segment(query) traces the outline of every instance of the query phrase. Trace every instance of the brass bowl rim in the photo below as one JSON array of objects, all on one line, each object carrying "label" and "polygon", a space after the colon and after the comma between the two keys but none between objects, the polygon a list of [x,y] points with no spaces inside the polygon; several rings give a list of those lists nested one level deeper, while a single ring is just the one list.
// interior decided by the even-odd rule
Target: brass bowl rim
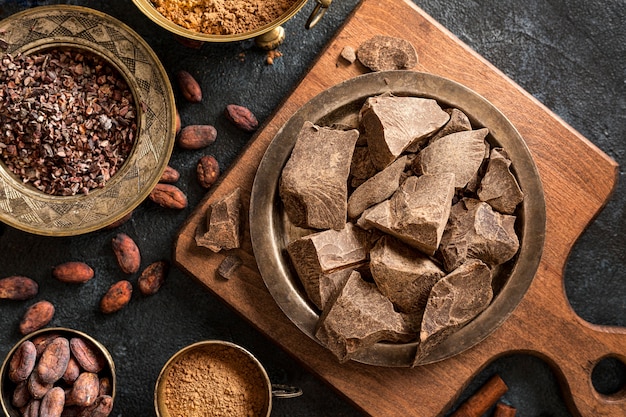
[{"label": "brass bowl rim", "polygon": [[10,414],[14,409],[12,405],[6,403],[4,394],[5,384],[5,377],[8,378],[8,368],[10,360],[17,348],[24,342],[45,333],[58,333],[62,336],[67,337],[66,335],[79,336],[87,340],[95,346],[104,356],[110,372],[111,378],[111,395],[113,403],[115,402],[116,392],[116,371],[114,361],[110,353],[105,346],[93,337],[84,332],[70,328],[60,327],[50,327],[37,330],[22,337],[11,349],[5,357],[0,370],[0,405],[6,417],[18,417],[19,413]]},{"label": "brass bowl rim", "polygon": [[167,380],[167,372],[176,361],[185,355],[195,350],[200,350],[208,347],[219,346],[231,349],[242,354],[256,366],[262,376],[265,386],[267,411],[265,416],[270,417],[272,406],[272,386],[266,370],[259,360],[249,351],[243,347],[232,342],[214,339],[209,339],[196,342],[181,348],[170,357],[160,371],[155,384],[154,393],[154,406],[157,417],[171,417],[166,406],[162,405],[164,385]]},{"label": "brass bowl rim", "polygon": [[[72,17],[76,14],[84,14],[116,28],[128,36],[153,67],[163,92],[162,99],[169,111],[161,117],[170,119],[164,122],[165,131],[160,158],[151,172],[149,178],[124,206],[113,212],[101,214],[95,221],[86,212],[82,223],[69,225],[65,223],[53,226],[49,225],[43,228],[29,222],[30,216],[17,216],[10,210],[0,210],[0,220],[13,227],[34,234],[50,236],[73,236],[98,230],[122,218],[142,203],[156,184],[166,167],[174,147],[175,135],[175,119],[171,110],[175,106],[174,93],[166,71],[155,52],[151,48],[133,29],[110,15],[84,6],[64,5],[50,5],[35,7],[13,14],[0,22],[0,29],[23,24],[24,20],[45,15],[49,12]],[[135,142],[130,153],[116,174],[112,176],[103,188],[93,190],[87,195],[79,194],[72,196],[51,195],[42,192],[29,184],[22,184],[12,172],[0,160],[0,179],[12,188],[10,192],[25,196],[34,201],[34,206],[53,204],[69,205],[81,215],[97,204],[89,202],[97,199],[135,173],[128,172],[139,168],[135,166],[139,159],[138,148],[151,139],[145,125],[145,112],[141,105],[146,101],[147,93],[142,92],[137,80],[121,58],[116,58],[113,52],[93,41],[73,36],[51,35],[51,36],[9,45],[9,53],[29,53],[57,48],[75,49],[100,57],[117,70],[127,83],[135,100],[136,120]]]},{"label": "brass bowl rim", "polygon": [[208,34],[187,29],[176,24],[162,15],[152,4],[150,0],[132,0],[138,9],[147,17],[162,28],[178,36],[188,39],[207,42],[216,43],[240,41],[257,37],[274,29],[292,18],[306,4],[308,0],[296,0],[292,6],[282,15],[277,19],[254,30],[238,34],[224,35],[220,35]]},{"label": "brass bowl rim", "polygon": [[[404,70],[369,73],[352,78],[323,91],[299,108],[279,130],[270,143],[257,170],[252,188],[249,214],[252,245],[255,258],[263,261],[258,263],[259,270],[268,290],[285,315],[305,334],[318,343],[314,334],[319,315],[299,287],[298,278],[293,276],[286,253],[286,237],[282,235],[281,204],[277,189],[280,175],[293,147],[297,133],[306,119],[315,123],[334,111],[374,95],[390,93],[431,98],[461,110],[469,116],[475,128],[477,124],[491,129],[488,137],[504,147],[512,161],[512,167],[525,195],[518,219],[522,224],[519,252],[506,283],[486,310],[471,322],[450,336],[418,363],[421,365],[437,362],[458,354],[476,345],[492,333],[507,319],[524,296],[536,273],[543,251],[546,217],[543,187],[532,156],[523,138],[505,115],[485,98],[458,82],[429,73]],[[418,342],[399,344],[379,342],[354,356],[351,360],[371,365],[394,367],[412,367]]]}]

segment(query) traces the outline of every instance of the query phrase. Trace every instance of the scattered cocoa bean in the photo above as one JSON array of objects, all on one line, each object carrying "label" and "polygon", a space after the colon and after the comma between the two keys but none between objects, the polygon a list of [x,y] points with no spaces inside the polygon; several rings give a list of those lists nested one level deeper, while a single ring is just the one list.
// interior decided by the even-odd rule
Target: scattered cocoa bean
[{"label": "scattered cocoa bean", "polygon": [[28,389],[33,399],[39,400],[43,398],[46,393],[52,388],[53,384],[49,383],[44,383],[40,380],[37,372],[32,372],[27,382]]},{"label": "scattered cocoa bean", "polygon": [[188,72],[184,70],[179,70],[176,75],[177,82],[183,96],[186,100],[193,103],[199,103],[202,99],[202,92],[201,88],[199,84],[193,76]]},{"label": "scattered cocoa bean", "polygon": [[1,279],[0,280],[0,299],[19,300],[27,300],[36,296],[38,292],[38,283],[28,277],[20,276],[11,276]]},{"label": "scattered cocoa bean", "polygon": [[225,113],[226,118],[238,128],[244,131],[249,132],[253,132],[257,130],[258,126],[258,121],[254,114],[247,108],[239,105],[234,104],[230,104],[226,106]]},{"label": "scattered cocoa bean", "polygon": [[15,388],[11,399],[11,403],[14,407],[19,408],[26,406],[31,399],[31,395],[28,389],[27,380],[22,380],[24,381],[19,382]]},{"label": "scattered cocoa bean", "polygon": [[[66,370],[62,377],[63,381],[69,384],[73,384],[74,382],[79,376],[81,372],[81,369],[78,363],[74,357],[70,357]],[[71,342],[70,347],[71,349]]]},{"label": "scattered cocoa bean", "polygon": [[80,367],[88,372],[97,373],[103,369],[105,365],[105,359],[98,349],[91,343],[80,337],[75,337],[70,339],[70,349]]},{"label": "scattered cocoa bean", "polygon": [[175,169],[172,167],[168,165],[161,176],[159,182],[164,183],[174,183],[178,181],[180,177],[180,173]]},{"label": "scattered cocoa bean", "polygon": [[111,286],[102,298],[100,302],[100,309],[103,314],[110,314],[119,311],[129,303],[132,295],[132,284],[126,280],[121,280]]},{"label": "scattered cocoa bean", "polygon": [[52,276],[61,282],[68,283],[78,284],[87,282],[94,277],[94,270],[84,262],[72,261],[55,266],[52,271]]},{"label": "scattered cocoa bean", "polygon": [[31,333],[46,326],[52,319],[54,315],[55,309],[52,303],[42,300],[29,307],[23,317],[19,325],[20,333],[24,335]]},{"label": "scattered cocoa bean", "polygon": [[109,230],[114,229],[122,225],[131,219],[133,215],[133,210],[122,217],[118,220],[112,223],[105,227],[105,229]]},{"label": "scattered cocoa bean", "polygon": [[178,135],[180,132],[182,125],[181,118],[179,113],[176,109],[175,118],[175,135]]},{"label": "scattered cocoa bean", "polygon": [[77,378],[67,396],[66,401],[67,405],[75,405],[85,407],[92,405],[98,396],[99,388],[99,379],[97,374],[89,372],[83,372]]},{"label": "scattered cocoa bean", "polygon": [[164,282],[169,269],[169,263],[166,261],[156,261],[145,268],[138,279],[138,286],[142,294],[147,295],[152,295],[157,293]]},{"label": "scattered cocoa bean", "polygon": [[39,417],[60,417],[64,407],[65,403],[65,394],[64,390],[60,387],[55,387],[50,389],[42,399],[39,410]]},{"label": "scattered cocoa bean", "polygon": [[60,379],[66,371],[70,357],[70,350],[69,341],[64,337],[57,337],[45,348],[39,360],[35,369],[38,376],[39,381],[45,384],[52,384]]},{"label": "scattered cocoa bean", "polygon": [[20,344],[20,346],[16,349],[9,362],[9,379],[14,382],[18,382],[27,380],[30,374],[34,369],[37,357],[36,347],[31,341],[27,340]]},{"label": "scattered cocoa bean", "polygon": [[215,157],[211,155],[205,155],[200,158],[197,165],[197,178],[200,184],[204,188],[210,188],[216,181],[220,175],[220,171],[219,164]]},{"label": "scattered cocoa bean", "polygon": [[139,248],[131,237],[124,233],[118,233],[112,240],[112,247],[118,264],[122,271],[127,274],[133,274],[139,270],[141,259]]},{"label": "scattered cocoa bean", "polygon": [[193,150],[201,149],[210,145],[217,139],[217,131],[213,125],[189,125],[182,128],[177,138],[177,143],[182,149]]},{"label": "scattered cocoa bean", "polygon": [[188,203],[186,195],[176,186],[169,184],[157,184],[150,193],[149,198],[154,202],[164,208],[178,209],[182,209],[186,208]]}]

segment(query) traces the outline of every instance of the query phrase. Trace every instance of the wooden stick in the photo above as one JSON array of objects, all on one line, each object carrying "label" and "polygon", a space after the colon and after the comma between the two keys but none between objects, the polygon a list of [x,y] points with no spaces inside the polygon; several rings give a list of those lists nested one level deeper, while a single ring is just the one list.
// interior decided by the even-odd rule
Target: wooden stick
[{"label": "wooden stick", "polygon": [[463,403],[450,417],[480,417],[504,395],[508,391],[508,387],[499,375],[495,375],[490,379],[474,394]]},{"label": "wooden stick", "polygon": [[508,405],[501,402],[497,404],[494,412],[493,417],[515,417],[516,413],[516,409],[513,407]]}]

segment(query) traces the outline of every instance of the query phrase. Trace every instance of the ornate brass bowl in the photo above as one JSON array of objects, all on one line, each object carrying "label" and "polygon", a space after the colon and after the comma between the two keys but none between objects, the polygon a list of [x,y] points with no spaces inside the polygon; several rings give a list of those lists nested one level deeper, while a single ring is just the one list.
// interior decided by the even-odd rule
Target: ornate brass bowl
[{"label": "ornate brass bowl", "polygon": [[[291,225],[283,209],[277,188],[282,170],[289,157],[299,131],[305,120],[324,126],[339,125],[355,126],[359,110],[368,97],[388,93],[400,96],[411,96],[435,99],[443,106],[457,108],[467,114],[474,127],[487,127],[490,133],[487,138],[490,144],[503,147],[510,157],[514,174],[526,197],[516,212],[517,218],[516,230],[521,244],[517,256],[494,272],[494,300],[482,314],[446,339],[423,359],[420,364],[436,362],[460,353],[480,342],[503,323],[522,299],[533,279],[540,261],[545,235],[545,203],[542,186],[535,164],[523,139],[507,118],[486,99],[464,86],[451,80],[430,74],[408,71],[393,71],[366,74],[341,83],[323,92],[301,107],[286,123],[271,142],[259,166],[252,189],[250,208],[250,225],[252,242],[259,269],[267,287],[280,308],[299,329],[313,339],[320,312],[309,301],[291,265],[285,249],[288,243],[298,237],[301,232]],[[418,342],[407,343],[378,343],[356,355],[352,360],[373,365],[403,367],[412,366]]]},{"label": "ornate brass bowl", "polygon": [[0,37],[6,44],[6,48],[1,52],[13,54],[21,53],[25,55],[54,48],[86,51],[102,58],[114,67],[124,78],[133,94],[137,110],[137,129],[135,143],[131,152],[124,164],[103,188],[92,191],[88,195],[60,196],[48,195],[20,181],[0,162],[0,220],[16,228],[36,234],[56,236],[76,235],[99,229],[121,218],[131,211],[145,199],[159,179],[169,160],[175,139],[175,106],[173,92],[167,75],[157,56],[143,39],[130,28],[108,15],[85,7],[57,5],[33,8],[16,14],[0,22]]}]

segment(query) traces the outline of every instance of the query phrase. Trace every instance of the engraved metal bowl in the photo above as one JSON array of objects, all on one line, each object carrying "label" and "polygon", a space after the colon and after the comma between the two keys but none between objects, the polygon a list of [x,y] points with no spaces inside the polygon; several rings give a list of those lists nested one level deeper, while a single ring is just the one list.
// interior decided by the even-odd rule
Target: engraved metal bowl
[{"label": "engraved metal bowl", "polygon": [[40,52],[54,48],[84,51],[101,57],[120,73],[127,83],[133,95],[137,113],[137,129],[135,143],[125,163],[103,188],[94,190],[85,195],[65,196],[48,195],[29,185],[23,183],[0,162],[0,220],[16,228],[35,234],[55,236],[77,235],[102,228],[124,217],[145,199],[159,179],[169,160],[175,141],[175,107],[173,91],[166,72],[155,53],[139,35],[123,23],[104,13],[81,6],[55,5],[36,7],[13,15],[0,22],[0,38],[5,46],[0,53],[25,54]]},{"label": "engraved metal bowl", "polygon": [[32,340],[39,336],[52,335],[58,335],[70,339],[74,337],[80,337],[92,344],[105,359],[106,364],[103,370],[99,373],[99,377],[109,377],[111,384],[111,395],[114,404],[116,393],[116,371],[113,359],[106,347],[92,337],[80,331],[61,327],[53,327],[51,328],[46,328],[30,333],[17,342],[8,353],[5,358],[0,369],[0,406],[3,412],[6,417],[21,417],[22,414],[12,405],[12,394],[15,384],[8,378],[10,359],[21,344],[27,340]]},{"label": "engraved metal bowl", "polygon": [[[479,343],[503,323],[522,299],[534,277],[542,254],[545,235],[545,203],[542,184],[536,167],[526,144],[516,129],[500,111],[479,94],[454,81],[431,74],[409,71],[392,71],[366,74],[343,82],[319,94],[298,110],[276,134],[265,153],[256,174],[252,190],[250,209],[250,226],[253,249],[263,279],[272,296],[285,314],[304,334],[317,341],[314,334],[320,312],[308,299],[291,265],[286,249],[288,243],[302,235],[302,230],[292,226],[284,211],[278,191],[278,185],[282,169],[289,157],[299,131],[305,120],[324,126],[339,125],[356,126],[358,113],[367,98],[385,93],[435,99],[443,106],[458,108],[468,116],[474,128],[487,127],[490,133],[487,138],[491,145],[504,147],[512,162],[512,170],[525,196],[523,203],[516,209],[516,228],[521,248],[514,259],[499,267],[494,273],[494,299],[485,311],[464,327],[452,334],[421,360],[419,364],[433,363],[456,355]],[[358,362],[382,366],[408,367],[413,364],[418,343],[384,343],[380,342],[356,354],[352,359]]]}]

